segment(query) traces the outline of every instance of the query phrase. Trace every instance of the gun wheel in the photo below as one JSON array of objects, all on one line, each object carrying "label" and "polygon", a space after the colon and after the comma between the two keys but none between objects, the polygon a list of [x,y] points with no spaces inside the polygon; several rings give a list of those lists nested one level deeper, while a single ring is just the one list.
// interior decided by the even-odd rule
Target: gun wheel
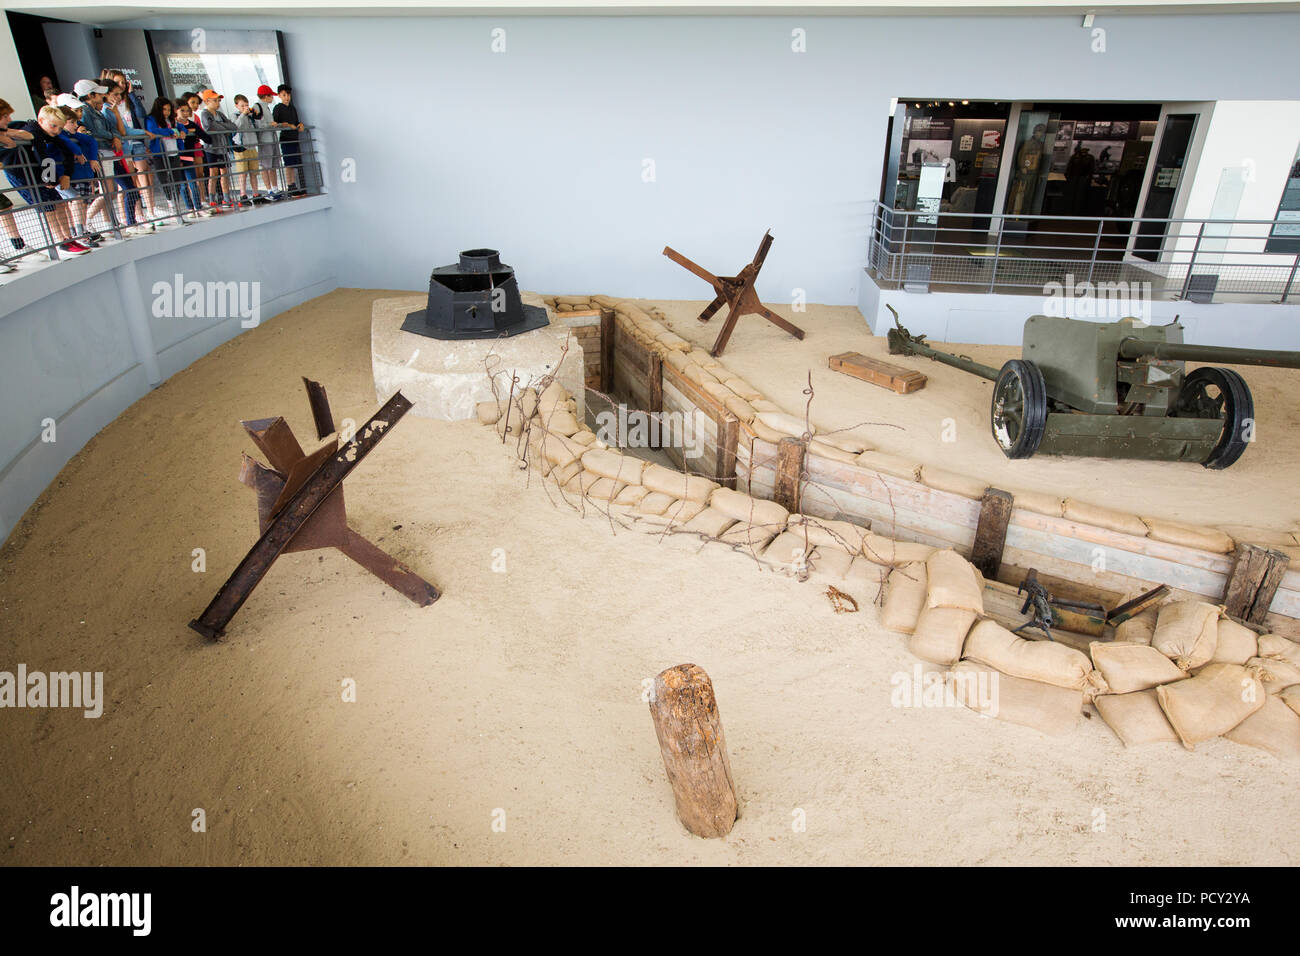
[{"label": "gun wheel", "polygon": [[1254,425],[1253,397],[1245,381],[1238,373],[1226,368],[1201,367],[1188,374],[1175,402],[1172,412],[1173,417],[1191,417],[1223,420],[1223,429],[1219,441],[1202,463],[1204,467],[1217,470],[1227,468],[1239,459],[1248,445],[1247,430]]},{"label": "gun wheel", "polygon": [[1045,382],[1042,373],[1034,363],[1014,358],[1004,364],[995,383],[991,402],[990,421],[993,436],[1006,457],[1013,459],[1030,458],[1038,449],[1044,436],[1047,414],[1047,399]]}]

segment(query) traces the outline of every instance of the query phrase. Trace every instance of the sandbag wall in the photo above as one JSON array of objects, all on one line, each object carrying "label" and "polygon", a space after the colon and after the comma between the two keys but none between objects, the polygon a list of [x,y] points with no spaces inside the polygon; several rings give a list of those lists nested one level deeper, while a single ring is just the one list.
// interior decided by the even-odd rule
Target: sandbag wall
[{"label": "sandbag wall", "polygon": [[549,296],[542,298],[557,320],[568,327],[583,350],[584,384],[586,388],[600,390],[602,357],[601,350],[601,308],[585,296]]},{"label": "sandbag wall", "polygon": [[948,670],[931,674],[936,705],[959,703],[984,715],[1015,722],[1055,736],[1075,731],[1085,704],[1091,701],[1105,722],[1128,747],[1154,743],[1180,743],[1189,750],[1215,737],[1262,749],[1285,761],[1300,762],[1300,645],[1273,633],[1262,635],[1222,615],[1222,606],[1194,600],[1171,601],[1122,624],[1116,641],[1091,643],[1088,654],[1062,644],[1020,637],[983,613],[984,583],[975,567],[949,548],[891,571],[886,584],[882,624],[905,634],[910,653]]},{"label": "sandbag wall", "polygon": [[[606,356],[612,355],[605,390],[632,408],[681,413],[701,422],[704,456],[686,463],[678,448],[664,449],[679,467],[760,498],[775,499],[780,441],[793,438],[802,442],[802,474],[794,501],[785,500],[791,511],[868,526],[884,538],[970,554],[987,482],[877,450],[854,438],[819,432],[815,424],[785,412],[720,362],[671,331],[660,312],[635,302],[596,295],[554,298],[557,317],[588,307],[612,313],[613,344],[603,343]],[[1219,601],[1225,593],[1238,541],[1284,551],[1292,560],[1272,601],[1265,624],[1275,632],[1300,637],[1300,540],[1294,532],[1255,528],[1200,527],[1126,513],[1045,493],[1011,489],[1014,499],[1003,555],[1003,580],[1019,582],[1027,568],[1118,596],[1131,594],[1168,583],[1178,596]]]}]

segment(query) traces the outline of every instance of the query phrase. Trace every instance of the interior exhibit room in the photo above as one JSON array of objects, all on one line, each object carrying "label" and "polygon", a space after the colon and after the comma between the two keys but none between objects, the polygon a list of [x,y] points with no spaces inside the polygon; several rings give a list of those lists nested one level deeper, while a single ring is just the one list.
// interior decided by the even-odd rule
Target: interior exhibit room
[{"label": "interior exhibit room", "polygon": [[1226,867],[1294,864],[1300,840],[1300,246],[1300,3],[826,2],[816,6],[435,0],[397,4],[17,1],[0,20],[0,767],[0,861],[17,867],[804,865]]}]

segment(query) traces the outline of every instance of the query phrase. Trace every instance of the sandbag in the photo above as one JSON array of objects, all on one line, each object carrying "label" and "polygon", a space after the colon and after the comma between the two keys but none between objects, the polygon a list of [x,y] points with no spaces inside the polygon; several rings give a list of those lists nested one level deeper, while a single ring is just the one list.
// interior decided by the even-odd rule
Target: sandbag
[{"label": "sandbag", "polygon": [[715,399],[719,404],[725,404],[726,399],[730,397],[736,397],[725,385],[715,382],[707,382],[700,387],[711,397]]},{"label": "sandbag", "polygon": [[861,440],[842,433],[830,433],[816,435],[816,441],[825,443],[846,452],[852,453],[855,457],[871,449],[870,445]]},{"label": "sandbag", "polygon": [[1300,714],[1300,685],[1294,685],[1284,688],[1276,697],[1290,707],[1298,714]]},{"label": "sandbag", "polygon": [[664,362],[681,373],[690,362],[689,358],[682,351],[670,350],[663,355]]},{"label": "sandbag", "polygon": [[[963,660],[953,668],[954,695],[959,702],[978,713],[1026,726],[1049,735],[1057,736],[1070,732],[1077,725],[1083,702],[1083,692],[1007,675],[985,665]],[[981,681],[986,694],[980,695]]]},{"label": "sandbag", "polygon": [[1224,734],[1262,707],[1267,697],[1260,682],[1241,665],[1213,663],[1207,665],[1196,676],[1158,687],[1156,691],[1160,705],[1185,747],[1190,750],[1198,743]]},{"label": "sandbag", "polygon": [[638,485],[626,485],[619,493],[615,500],[615,504],[631,506],[635,505],[650,493],[644,486]]},{"label": "sandbag", "polygon": [[575,460],[563,465],[555,465],[551,471],[549,477],[554,480],[562,487],[566,485],[574,476],[582,471],[582,467],[580,462]]},{"label": "sandbag", "polygon": [[1148,529],[1148,535],[1151,539],[1185,547],[1216,553],[1225,554],[1232,552],[1235,546],[1233,539],[1223,531],[1212,528],[1189,525],[1143,516],[1142,519]]},{"label": "sandbag", "polygon": [[548,435],[544,437],[541,445],[542,455],[556,467],[563,467],[575,461],[587,451],[586,447],[558,435]]},{"label": "sandbag", "polygon": [[1268,656],[1259,649],[1259,638],[1253,630],[1225,617],[1221,617],[1216,626],[1217,637],[1212,662],[1243,664],[1255,656]]},{"label": "sandbag", "polygon": [[741,397],[733,394],[723,400],[727,410],[742,422],[748,425],[755,420],[757,412],[748,401]]},{"label": "sandbag", "polygon": [[757,420],[772,429],[790,437],[800,438],[807,432],[810,436],[816,434],[816,428],[802,419],[784,412],[759,410],[757,414]]},{"label": "sandbag", "polygon": [[1092,642],[1089,647],[1093,665],[1100,674],[1112,694],[1126,694],[1185,679],[1188,675],[1166,656],[1151,646],[1144,644],[1114,641],[1110,642]]},{"label": "sandbag", "polygon": [[926,606],[932,608],[961,608],[977,614],[984,613],[982,589],[973,566],[953,549],[936,550],[926,559],[928,584]]},{"label": "sandbag", "polygon": [[1062,517],[1064,509],[1064,499],[1058,495],[1034,491],[1021,490],[1012,492],[1013,496],[1013,508],[1054,517]]},{"label": "sandbag", "polygon": [[535,388],[528,387],[521,390],[516,397],[522,412],[525,418],[531,418],[537,413],[539,397]]},{"label": "sandbag", "polygon": [[1171,659],[1183,670],[1189,671],[1208,663],[1213,657],[1217,641],[1218,622],[1222,607],[1205,602],[1188,600],[1169,603],[1160,608],[1151,645]]},{"label": "sandbag", "polygon": [[988,482],[965,474],[949,471],[929,465],[921,465],[919,477],[920,481],[931,488],[975,499],[981,499],[988,487]]},{"label": "sandbag", "polygon": [[891,566],[897,566],[915,561],[926,561],[937,549],[931,546],[915,542],[897,541],[871,531],[865,538],[863,546],[863,555],[870,561],[876,564]]},{"label": "sandbag", "polygon": [[802,534],[806,533],[810,544],[822,547],[833,547],[856,554],[861,552],[863,544],[869,533],[869,529],[846,521],[807,516],[794,513],[787,520],[787,528]]},{"label": "sandbag", "polygon": [[1218,529],[1233,538],[1235,542],[1253,544],[1267,548],[1293,546],[1297,543],[1287,532],[1270,528],[1261,528],[1250,526],[1228,525],[1220,525]]},{"label": "sandbag", "polygon": [[552,381],[538,396],[537,406],[538,412],[544,415],[567,401],[571,397],[566,389],[557,381]]},{"label": "sandbag", "polygon": [[975,612],[960,608],[928,607],[922,607],[913,631],[908,639],[908,649],[915,656],[934,663],[950,666],[960,659],[967,635],[976,617]]},{"label": "sandbag", "polygon": [[696,364],[687,364],[681,373],[689,380],[702,386],[705,382],[717,382],[716,378],[704,368]]},{"label": "sandbag", "polygon": [[858,466],[888,475],[913,481],[919,481],[920,477],[921,466],[909,459],[879,451],[872,450],[859,455],[857,459]]},{"label": "sandbag", "polygon": [[841,582],[849,575],[854,561],[854,556],[838,548],[821,546],[816,548],[816,553],[811,565],[813,571],[825,575],[833,581]]},{"label": "sandbag", "polygon": [[753,421],[749,423],[748,427],[753,431],[757,438],[775,445],[779,444],[781,440],[791,437],[770,427],[756,417]]},{"label": "sandbag", "polygon": [[538,418],[540,426],[551,435],[572,436],[579,432],[581,428],[574,415],[562,406],[557,406]]},{"label": "sandbag", "polygon": [[773,536],[784,529],[790,512],[774,501],[754,498],[741,492],[725,488],[716,488],[708,498],[709,506],[737,520],[771,527]]},{"label": "sandbag", "polygon": [[1258,657],[1286,660],[1293,665],[1300,666],[1300,645],[1280,635],[1272,634],[1267,634],[1257,637]]},{"label": "sandbag", "polygon": [[527,422],[526,418],[517,404],[511,403],[495,423],[496,432],[500,435],[508,434],[516,438],[523,432]]},{"label": "sandbag", "polygon": [[797,574],[807,571],[818,550],[804,541],[803,536],[790,531],[785,531],[777,536],[765,549],[759,559],[767,564]]},{"label": "sandbag", "polygon": [[718,537],[723,543],[757,551],[760,550],[776,537],[779,528],[767,525],[757,525],[741,520]]},{"label": "sandbag", "polygon": [[763,399],[763,394],[757,390],[743,379],[735,376],[723,378],[723,383],[733,392],[740,397],[748,402]]},{"label": "sandbag", "polygon": [[891,630],[911,634],[915,629],[920,615],[924,607],[928,582],[925,562],[915,562],[891,570],[886,580],[884,590],[884,604],[880,619],[883,626]]},{"label": "sandbag", "polygon": [[1281,760],[1294,763],[1300,762],[1300,716],[1277,697],[1269,697],[1261,708],[1223,735],[1227,739],[1237,743],[1265,750]]},{"label": "sandbag", "polygon": [[690,347],[690,343],[680,336],[667,330],[656,336],[656,340],[668,350],[683,352],[689,351]]},{"label": "sandbag", "polygon": [[680,499],[707,502],[711,494],[720,487],[718,483],[701,476],[672,470],[658,464],[647,464],[642,472],[641,483],[652,491],[667,494]]},{"label": "sandbag", "polygon": [[480,423],[486,425],[493,425],[498,421],[501,415],[501,407],[494,399],[493,401],[481,402],[476,405],[476,415]]},{"label": "sandbag", "polygon": [[1094,705],[1107,725],[1112,729],[1126,747],[1155,743],[1180,743],[1179,739],[1160,706],[1155,689],[1148,689],[1129,693],[1104,695],[1094,699]]},{"label": "sandbag", "polygon": [[962,653],[964,658],[988,665],[1007,675],[1077,690],[1090,686],[1093,667],[1087,656],[1072,648],[1050,641],[1037,641],[1021,638],[994,620],[984,619],[977,622],[968,634]]},{"label": "sandbag", "polygon": [[665,510],[676,501],[679,500],[670,495],[653,491],[640,499],[634,510],[641,515],[662,515]]},{"label": "sandbag", "polygon": [[1147,533],[1147,525],[1136,515],[1086,503],[1070,498],[1065,498],[1063,506],[1063,517],[1070,520],[1127,534],[1138,537],[1145,537]]},{"label": "sandbag", "polygon": [[1285,688],[1300,684],[1300,668],[1284,659],[1256,657],[1246,662],[1246,669],[1263,684],[1267,695],[1276,695]]},{"label": "sandbag", "polygon": [[568,440],[575,444],[588,446],[593,445],[605,446],[598,443],[594,433],[586,429],[575,432]]},{"label": "sandbag", "polygon": [[623,455],[617,452],[605,449],[591,449],[582,455],[582,462],[585,469],[623,484],[639,484],[645,463],[642,459]]},{"label": "sandbag", "polygon": [[616,481],[606,476],[596,475],[589,471],[585,471],[583,475],[593,475],[594,479],[590,484],[584,486],[583,494],[590,499],[600,501],[614,501],[617,496],[628,485]]},{"label": "sandbag", "polygon": [[700,502],[686,500],[674,501],[660,513],[639,515],[638,520],[646,525],[650,529],[659,529],[669,525],[678,526],[683,526],[695,517],[705,509],[705,505]]},{"label": "sandbag", "polygon": [[753,399],[749,399],[754,408],[760,412],[771,412],[785,414],[783,409],[773,402],[764,398],[760,397]]},{"label": "sandbag", "polygon": [[1118,642],[1150,645],[1153,638],[1159,611],[1156,606],[1145,610],[1116,626],[1114,639]]},{"label": "sandbag", "polygon": [[685,524],[685,530],[699,533],[711,537],[717,537],[736,523],[735,519],[709,506]]},{"label": "sandbag", "polygon": [[847,464],[856,464],[857,453],[848,452],[825,442],[818,438],[812,438],[807,444],[807,454],[813,455]]}]

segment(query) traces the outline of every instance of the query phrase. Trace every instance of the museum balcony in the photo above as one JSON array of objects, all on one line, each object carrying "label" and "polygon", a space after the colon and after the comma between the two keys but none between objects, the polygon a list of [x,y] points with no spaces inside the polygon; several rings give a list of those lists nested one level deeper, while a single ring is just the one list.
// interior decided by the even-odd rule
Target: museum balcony
[{"label": "museum balcony", "polygon": [[1135,298],[1160,301],[1294,303],[1300,293],[1300,236],[1277,235],[1278,223],[1270,220],[1236,220],[999,215],[894,210],[875,203],[867,253],[868,272],[879,287],[917,292],[939,291],[1048,296],[1057,290],[1120,289]]}]

